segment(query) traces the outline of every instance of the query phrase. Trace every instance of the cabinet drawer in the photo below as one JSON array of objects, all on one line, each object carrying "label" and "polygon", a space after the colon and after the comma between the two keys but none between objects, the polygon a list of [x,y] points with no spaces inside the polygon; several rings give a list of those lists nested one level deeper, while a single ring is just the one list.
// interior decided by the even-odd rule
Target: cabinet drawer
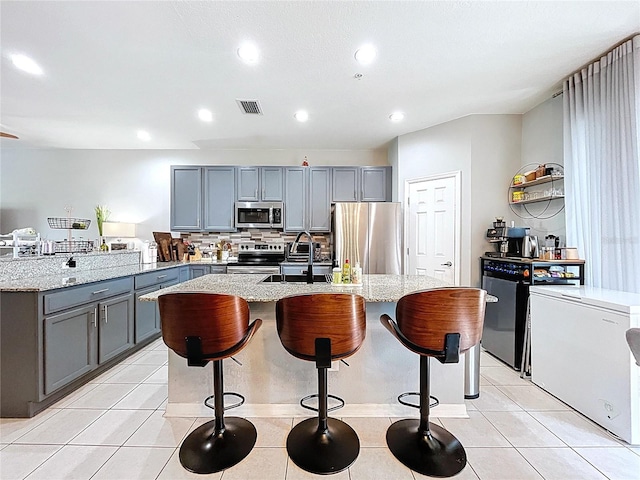
[{"label": "cabinet drawer", "polygon": [[117,279],[104,281],[76,287],[68,288],[58,292],[44,295],[44,313],[48,314],[84,304],[111,297],[120,294],[130,292],[133,286],[133,278],[131,277]]},{"label": "cabinet drawer", "polygon": [[136,290],[153,285],[176,280],[179,278],[179,272],[178,268],[173,268],[171,269],[166,269],[157,271],[149,272],[135,276],[135,280],[134,284]]}]

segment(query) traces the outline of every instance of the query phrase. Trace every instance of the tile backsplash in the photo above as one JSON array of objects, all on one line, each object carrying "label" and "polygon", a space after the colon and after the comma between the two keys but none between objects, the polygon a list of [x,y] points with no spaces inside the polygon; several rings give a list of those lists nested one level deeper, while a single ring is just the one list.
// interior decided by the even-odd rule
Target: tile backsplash
[{"label": "tile backsplash", "polygon": [[[267,243],[276,241],[293,242],[297,234],[289,234],[278,230],[256,229],[247,229],[236,232],[231,232],[217,233],[213,232],[205,233],[185,233],[181,234],[182,239],[191,243],[203,250],[208,250],[212,244],[214,245],[221,240],[225,240],[231,243],[232,255],[237,255],[239,242],[248,241],[253,241],[261,243]],[[331,236],[327,233],[312,233],[313,241],[321,244],[321,256],[331,258]]]}]

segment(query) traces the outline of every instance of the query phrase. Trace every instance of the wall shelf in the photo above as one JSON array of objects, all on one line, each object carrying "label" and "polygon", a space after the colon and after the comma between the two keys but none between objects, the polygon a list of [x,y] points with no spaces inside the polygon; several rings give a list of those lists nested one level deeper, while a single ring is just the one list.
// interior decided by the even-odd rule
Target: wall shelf
[{"label": "wall shelf", "polygon": [[[546,219],[554,217],[564,209],[564,170],[561,164],[549,163],[544,165],[548,173],[552,168],[552,173],[522,183],[514,184],[514,179],[522,176],[526,172],[542,168],[533,164],[525,165],[515,174],[507,190],[507,203],[514,214],[521,218],[527,218]],[[541,187],[536,189],[531,187]]]}]

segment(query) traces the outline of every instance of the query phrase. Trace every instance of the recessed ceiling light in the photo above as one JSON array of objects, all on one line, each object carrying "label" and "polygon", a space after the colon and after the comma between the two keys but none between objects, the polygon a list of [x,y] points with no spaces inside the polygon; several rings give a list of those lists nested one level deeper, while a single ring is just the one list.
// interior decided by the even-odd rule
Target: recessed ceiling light
[{"label": "recessed ceiling light", "polygon": [[300,122],[305,122],[308,120],[308,116],[309,116],[307,112],[303,110],[299,110],[294,114],[294,118]]},{"label": "recessed ceiling light", "polygon": [[237,53],[240,58],[245,62],[250,64],[257,63],[259,56],[259,51],[255,45],[249,43],[245,43],[238,48]]},{"label": "recessed ceiling light", "polygon": [[362,65],[367,65],[372,63],[376,56],[376,52],[375,48],[371,45],[367,44],[359,48],[355,53],[355,59]]},{"label": "recessed ceiling light", "polygon": [[152,138],[151,137],[149,133],[143,130],[139,130],[137,133],[138,140],[139,139],[144,141],[148,141]]},{"label": "recessed ceiling light", "polygon": [[10,56],[15,67],[28,73],[36,75],[41,75],[43,72],[42,68],[31,58],[21,54],[14,54]]},{"label": "recessed ceiling light", "polygon": [[398,122],[403,120],[404,118],[404,113],[400,112],[393,112],[389,117],[389,119],[393,122]]},{"label": "recessed ceiling light", "polygon": [[200,109],[198,112],[198,116],[202,121],[207,122],[211,122],[213,118],[212,113],[210,110],[206,109]]}]

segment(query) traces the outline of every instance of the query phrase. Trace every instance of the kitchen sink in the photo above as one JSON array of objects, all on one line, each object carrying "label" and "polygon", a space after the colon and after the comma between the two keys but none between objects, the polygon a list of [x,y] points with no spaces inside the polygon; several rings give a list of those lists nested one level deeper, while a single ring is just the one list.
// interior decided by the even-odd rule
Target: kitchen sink
[{"label": "kitchen sink", "polygon": [[[261,283],[307,283],[307,275],[303,274],[302,275],[298,274],[283,275],[281,274],[272,274],[263,279]],[[313,283],[330,283],[330,276],[321,274],[319,275],[313,275]]]}]

